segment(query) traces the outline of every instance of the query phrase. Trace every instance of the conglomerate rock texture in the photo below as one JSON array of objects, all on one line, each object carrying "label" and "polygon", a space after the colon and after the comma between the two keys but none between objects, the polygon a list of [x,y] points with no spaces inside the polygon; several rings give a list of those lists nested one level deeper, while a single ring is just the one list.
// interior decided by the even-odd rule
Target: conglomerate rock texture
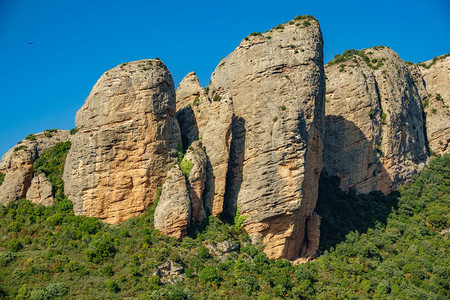
[{"label": "conglomerate rock texture", "polygon": [[[6,205],[11,202],[26,197],[29,189],[32,184],[33,176],[33,164],[35,160],[39,158],[46,149],[51,147],[60,142],[64,142],[69,140],[69,131],[65,130],[58,130],[55,132],[44,132],[32,134],[5,153],[0,161],[0,172],[5,174],[4,182],[0,187],[0,204]],[[44,199],[35,194],[33,198],[35,203],[39,203]]]},{"label": "conglomerate rock texture", "polygon": [[334,175],[340,177],[342,189],[354,188],[358,192],[367,192],[378,190],[388,193],[399,186],[408,182],[423,166],[428,156],[421,98],[419,91],[408,68],[396,53],[387,47],[381,46],[359,51],[349,50],[328,64],[325,68],[327,79],[325,135],[324,144],[324,171],[330,175]]},{"label": "conglomerate rock texture", "polygon": [[78,129],[72,140],[72,147],[67,156],[63,179],[65,183],[65,193],[74,204],[74,214],[96,217],[111,224],[120,222],[143,212],[146,207],[151,204],[156,194],[156,188],[161,187],[171,162],[175,160],[177,144],[180,138],[179,128],[175,115],[175,95],[172,77],[164,64],[159,60],[142,60],[123,64],[106,72],[96,83],[81,109],[77,113],[75,122]]},{"label": "conglomerate rock texture", "polygon": [[180,239],[186,235],[191,219],[191,209],[189,191],[186,185],[185,178],[181,170],[179,165],[175,164],[170,170],[163,185],[161,195],[156,207],[154,217],[154,224],[155,228],[168,235]]},{"label": "conglomerate rock texture", "polygon": [[200,223],[206,216],[203,200],[203,193],[205,189],[207,160],[202,144],[198,141],[194,141],[188,148],[181,164],[182,167],[186,166],[187,180],[191,205],[191,219],[192,223]]},{"label": "conglomerate rock texture", "polygon": [[45,206],[52,206],[54,203],[54,199],[52,190],[53,190],[52,186],[50,182],[45,175],[46,174],[41,173],[40,175],[34,176],[31,182],[30,188],[28,190],[26,195],[26,199],[33,203],[37,204],[41,204]]},{"label": "conglomerate rock texture", "polygon": [[255,240],[260,239],[265,246],[265,253],[271,258],[295,258],[310,251],[307,230],[306,221],[313,213],[317,199],[318,181],[322,160],[322,141],[324,110],[325,82],[323,67],[323,43],[319,24],[315,19],[309,18],[308,22],[295,21],[278,26],[272,30],[263,34],[253,34],[245,39],[232,53],[222,60],[212,75],[209,91],[209,99],[232,99],[234,115],[225,201],[225,207],[232,207],[237,204],[241,215],[248,215],[243,227]]},{"label": "conglomerate rock texture", "polygon": [[450,67],[450,55],[445,55],[419,65],[427,97],[424,101],[427,105],[425,105],[426,119],[426,124],[429,143],[431,150],[437,154],[450,153]]},{"label": "conglomerate rock texture", "polygon": [[180,125],[182,138],[185,148],[198,139],[201,139],[206,150],[207,158],[207,174],[206,183],[208,190],[204,200],[209,210],[213,215],[218,216],[222,213],[224,205],[224,200],[226,181],[230,152],[230,147],[232,131],[232,124],[234,116],[232,102],[228,97],[216,97],[210,100],[201,86],[195,73],[191,72],[181,81],[177,90],[177,117]]}]

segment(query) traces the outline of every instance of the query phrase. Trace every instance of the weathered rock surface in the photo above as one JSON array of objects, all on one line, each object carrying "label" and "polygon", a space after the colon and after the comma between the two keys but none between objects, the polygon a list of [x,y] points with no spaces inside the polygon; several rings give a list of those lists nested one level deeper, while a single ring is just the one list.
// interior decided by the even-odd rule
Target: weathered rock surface
[{"label": "weathered rock surface", "polygon": [[178,164],[176,164],[171,168],[163,185],[161,195],[155,210],[154,219],[154,224],[155,228],[168,235],[180,239],[186,235],[191,219],[191,208],[188,188],[186,185],[186,180]]},{"label": "weathered rock surface", "polygon": [[424,134],[424,124],[421,97],[410,72],[404,63],[396,53],[387,47],[376,47],[361,51],[351,50],[344,53],[342,57],[329,63],[325,68],[327,78],[326,115],[324,151],[324,170],[331,175],[337,175],[341,180],[341,189],[355,188],[359,193],[380,190],[387,193],[410,180],[412,175],[418,172],[427,160],[426,138]]},{"label": "weathered rock surface", "polygon": [[207,176],[206,183],[208,190],[205,201],[209,209],[213,215],[217,216],[223,212],[226,179],[230,150],[232,124],[234,113],[231,99],[225,96],[219,98],[209,99],[201,86],[195,73],[191,72],[182,80],[177,89],[177,117],[180,125],[183,142],[185,147],[189,146],[194,140],[201,139],[206,150],[207,158]]},{"label": "weathered rock surface", "polygon": [[34,176],[31,182],[30,188],[28,190],[26,195],[26,199],[33,203],[37,204],[41,204],[45,206],[51,206],[54,204],[54,200],[52,190],[52,186],[50,182],[45,175],[46,174],[41,173],[40,175]]},{"label": "weathered rock surface", "polygon": [[426,91],[427,97],[424,101],[427,105],[425,105],[427,131],[429,143],[431,150],[437,154],[450,153],[450,68],[450,56],[442,56],[442,57],[431,60],[419,65]]},{"label": "weathered rock surface", "polygon": [[202,144],[198,141],[194,141],[189,147],[185,155],[181,164],[182,166],[185,165],[190,169],[188,176],[188,180],[191,204],[191,222],[198,223],[204,219],[206,215],[202,196],[205,188],[206,174],[207,159]]},{"label": "weathered rock surface", "polygon": [[[4,205],[27,196],[27,192],[31,185],[33,177],[33,164],[36,159],[40,157],[45,149],[49,148],[60,142],[64,142],[68,140],[70,135],[68,130],[57,130],[59,131],[45,133],[45,132],[29,135],[29,137],[25,139],[5,153],[0,162],[0,172],[5,174],[4,182],[0,187],[0,203]],[[40,202],[44,200],[36,198],[34,201]]]},{"label": "weathered rock surface", "polygon": [[308,237],[305,233],[306,219],[312,215],[317,200],[318,182],[322,159],[322,141],[324,110],[325,82],[323,68],[322,37],[318,22],[310,17],[308,26],[303,25],[302,21],[287,23],[263,34],[250,36],[241,42],[239,46],[219,64],[212,76],[208,99],[231,99],[235,116],[232,126],[233,139],[231,143],[230,164],[228,172],[226,206],[231,207],[236,203],[242,215],[248,215],[244,227],[254,240],[261,239],[266,246],[264,251],[271,258],[284,258],[293,259],[307,251]]},{"label": "weathered rock surface", "polygon": [[177,145],[180,138],[179,128],[175,115],[175,96],[172,77],[164,64],[158,60],[143,60],[123,64],[104,73],[93,88],[85,103],[77,113],[75,124],[79,130],[72,140],[72,147],[67,156],[63,179],[65,183],[65,194],[73,201],[75,214],[96,217],[110,224],[120,222],[139,214],[152,202],[156,194],[156,188],[161,186],[167,173],[168,166],[175,158]]}]

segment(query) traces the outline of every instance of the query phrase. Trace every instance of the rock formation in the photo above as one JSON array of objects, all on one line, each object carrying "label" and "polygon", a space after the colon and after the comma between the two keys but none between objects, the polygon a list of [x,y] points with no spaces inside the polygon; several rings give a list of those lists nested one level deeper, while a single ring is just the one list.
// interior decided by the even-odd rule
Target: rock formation
[{"label": "rock formation", "polygon": [[191,219],[192,223],[199,223],[206,217],[203,200],[203,193],[205,188],[206,174],[207,159],[201,143],[198,141],[194,141],[189,147],[181,163],[182,168],[186,168],[185,172],[188,182],[189,193],[191,202]]},{"label": "rock formation", "polygon": [[217,97],[211,100],[204,91],[201,86],[195,73],[191,72],[182,80],[177,89],[177,116],[180,126],[184,147],[188,146],[197,139],[201,139],[207,154],[207,181],[208,193],[205,200],[207,206],[213,215],[219,216],[223,210],[226,180],[230,152],[231,132],[232,123],[234,114],[233,113],[232,101],[227,97]]},{"label": "rock formation", "polygon": [[[8,151],[2,158],[0,162],[0,172],[5,174],[4,182],[0,187],[0,204],[6,205],[11,202],[26,197],[29,189],[32,184],[33,176],[33,162],[40,157],[45,150],[53,146],[57,143],[67,141],[70,135],[68,130],[47,130],[47,131],[35,134],[31,134]],[[35,193],[31,192],[34,203],[41,203],[42,201],[49,204],[47,184],[43,183],[47,187],[42,187],[44,192],[44,198]],[[34,180],[33,192],[38,182],[44,182],[44,179],[41,177]]]},{"label": "rock formation", "polygon": [[410,180],[412,175],[421,169],[427,158],[426,140],[421,99],[418,89],[409,70],[397,54],[387,47],[381,46],[359,51],[355,50],[347,50],[342,56],[338,56],[326,66],[327,85],[324,154],[324,171],[329,174],[338,176],[341,180],[341,189],[355,188],[359,193],[380,190],[387,193]]},{"label": "rock formation", "polygon": [[85,103],[77,113],[75,122],[78,130],[72,141],[72,147],[68,154],[64,171],[65,193],[74,204],[74,214],[96,217],[111,224],[120,222],[143,212],[146,207],[151,204],[156,194],[156,189],[161,186],[168,170],[168,166],[175,160],[177,143],[180,139],[179,127],[175,115],[175,96],[172,77],[164,64],[158,60],[143,60],[123,64],[104,73],[93,88]]},{"label": "rock formation", "polygon": [[437,154],[450,153],[450,66],[450,55],[445,55],[418,65],[419,66],[427,96],[424,100],[424,109],[426,113],[426,124],[429,143],[431,150]]},{"label": "rock formation", "polygon": [[40,175],[34,176],[31,182],[30,188],[28,190],[26,195],[26,199],[33,203],[37,204],[41,204],[45,206],[51,206],[54,204],[54,200],[52,190],[52,186],[50,182],[45,175],[46,174],[41,173]]},{"label": "rock formation", "polygon": [[189,195],[189,191],[186,185],[185,177],[182,172],[179,165],[175,164],[170,170],[163,185],[161,195],[156,207],[154,217],[154,224],[155,228],[168,235],[179,239],[185,236],[191,220],[191,208]]},{"label": "rock formation", "polygon": [[263,34],[255,33],[248,37],[229,55],[221,61],[212,76],[209,92],[209,99],[231,99],[235,116],[232,126],[232,139],[226,191],[226,207],[233,207],[236,203],[241,215],[248,215],[243,228],[256,240],[260,239],[265,246],[265,253],[271,258],[295,258],[303,253],[312,252],[308,249],[309,240],[306,228],[306,219],[312,215],[317,198],[318,182],[322,159],[322,138],[324,111],[325,84],[323,68],[322,37],[318,22],[310,16],[302,20],[297,20],[281,25]]}]

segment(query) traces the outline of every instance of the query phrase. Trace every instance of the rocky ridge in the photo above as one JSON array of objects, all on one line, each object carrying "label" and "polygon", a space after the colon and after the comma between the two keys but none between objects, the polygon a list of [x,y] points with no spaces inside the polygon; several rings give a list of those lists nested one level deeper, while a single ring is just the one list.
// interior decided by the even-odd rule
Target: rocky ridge
[{"label": "rocky ridge", "polygon": [[338,176],[341,180],[341,189],[353,188],[357,191],[367,193],[378,189],[387,193],[410,180],[413,174],[417,173],[424,165],[428,156],[421,97],[408,68],[398,55],[388,47],[381,46],[362,50],[347,50],[342,56],[338,56],[326,66],[327,85],[324,160],[324,171],[330,175]]},{"label": "rocky ridge", "polygon": [[4,180],[0,187],[0,204],[6,205],[15,200],[27,197],[31,201],[38,204],[51,205],[53,202],[52,188],[44,173],[34,177],[33,170],[33,164],[43,153],[47,149],[58,143],[70,140],[70,133],[66,130],[47,130],[43,132],[29,135],[6,153],[5,153],[0,161],[0,172],[5,174]]},{"label": "rocky ridge", "polygon": [[426,124],[430,148],[434,153],[439,154],[450,153],[450,66],[450,55],[445,55],[417,65],[422,76],[418,81],[422,81],[425,96],[423,99],[424,109],[426,113]]},{"label": "rocky ridge", "polygon": [[[43,151],[61,141],[71,140],[72,144],[64,169],[65,194],[73,201],[75,214],[96,217],[111,225],[140,214],[150,205],[155,204],[154,227],[162,232],[179,239],[183,238],[191,227],[203,221],[208,214],[227,219],[239,214],[246,219],[242,226],[255,243],[262,242],[269,258],[287,258],[310,257],[316,255],[320,234],[320,217],[314,212],[317,196],[319,175],[322,170],[341,179],[341,188],[365,192],[380,190],[386,193],[410,180],[411,176],[420,170],[428,158],[427,133],[432,152],[447,153],[450,149],[449,104],[450,57],[444,56],[422,64],[405,64],[397,54],[387,47],[346,51],[323,68],[323,41],[318,21],[309,16],[300,17],[262,33],[253,33],[244,39],[233,52],[221,61],[212,75],[210,86],[202,88],[194,71],[187,74],[175,92],[171,75],[161,60],[144,60],[122,64],[102,75],[76,116],[77,133],[71,137],[68,131],[45,132],[26,139],[5,154],[0,163],[0,172],[6,174],[0,189],[0,203],[6,204],[24,197],[35,203],[53,205],[53,186],[44,174],[33,173],[33,164]],[[207,247],[226,253],[230,247],[219,244]],[[169,272],[172,266],[161,266],[161,273]]]}]

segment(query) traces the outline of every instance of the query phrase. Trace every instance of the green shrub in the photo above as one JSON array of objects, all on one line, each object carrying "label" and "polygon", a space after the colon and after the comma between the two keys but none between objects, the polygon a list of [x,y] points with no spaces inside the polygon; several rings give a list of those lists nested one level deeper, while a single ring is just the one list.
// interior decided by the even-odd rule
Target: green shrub
[{"label": "green shrub", "polygon": [[55,283],[51,283],[46,287],[46,291],[50,298],[60,299],[64,296],[69,292],[69,288],[66,283],[61,282],[57,282]]},{"label": "green shrub", "polygon": [[86,250],[85,255],[86,253],[87,260],[97,264],[103,261],[114,257],[117,251],[116,246],[115,248],[114,242],[110,235],[106,235],[102,236],[98,236],[95,241],[91,242],[91,247],[95,250]]},{"label": "green shrub", "polygon": [[0,172],[0,186],[1,186],[3,182],[6,175],[5,173]]},{"label": "green shrub", "polygon": [[213,101],[217,102],[221,100],[221,96],[216,94],[216,95],[213,96]]},{"label": "green shrub", "polygon": [[17,257],[16,254],[9,252],[3,252],[1,253],[0,254],[0,267],[6,268],[4,267],[6,267],[15,260],[16,260]]},{"label": "green shrub", "polygon": [[201,282],[205,283],[209,282],[217,284],[219,284],[221,280],[221,278],[219,274],[217,269],[211,266],[206,266],[199,274],[199,278]]},{"label": "green shrub", "polygon": [[17,152],[21,150],[29,148],[25,145],[21,145],[19,146],[15,148],[14,147],[14,152]]},{"label": "green shrub", "polygon": [[76,128],[72,128],[70,131],[70,135],[75,135],[78,131],[79,130],[75,127]]},{"label": "green shrub", "polygon": [[30,134],[25,137],[26,140],[35,141],[36,139],[36,138],[35,134]]},{"label": "green shrub", "polygon": [[304,21],[303,22],[303,26],[307,27],[311,25],[312,24],[308,21],[306,20]]},{"label": "green shrub", "polygon": [[105,285],[108,291],[115,293],[118,293],[120,290],[119,286],[116,281],[109,279],[105,282]]},{"label": "green shrub", "polygon": [[198,248],[198,254],[199,258],[203,259],[207,259],[211,257],[210,253],[208,248],[204,246],[200,246],[202,247]]},{"label": "green shrub", "polygon": [[275,29],[277,29],[281,30],[285,29],[284,25],[280,24],[275,27]]},{"label": "green shrub", "polygon": [[65,161],[67,154],[71,147],[71,141],[57,143],[54,146],[45,150],[39,158],[34,162],[33,166],[33,170],[35,174],[44,173],[52,185],[53,189],[53,195],[57,201],[65,200],[64,191],[64,183],[62,179],[62,173],[63,175]]},{"label": "green shrub", "polygon": [[23,249],[24,247],[20,240],[15,239],[11,239],[8,244],[9,248],[12,252],[17,252]]},{"label": "green shrub", "polygon": [[284,111],[286,110],[286,106],[285,105],[281,105],[280,108],[283,112]]},{"label": "green shrub", "polygon": [[444,101],[443,100],[442,96],[438,93],[436,95],[436,100],[440,101]]},{"label": "green shrub", "polygon": [[252,36],[261,36],[263,35],[259,32],[253,32],[249,35]]},{"label": "green shrub", "polygon": [[193,165],[194,165],[192,161],[189,160],[184,158],[181,163],[180,166],[182,172],[185,177],[188,178],[192,169]]}]

